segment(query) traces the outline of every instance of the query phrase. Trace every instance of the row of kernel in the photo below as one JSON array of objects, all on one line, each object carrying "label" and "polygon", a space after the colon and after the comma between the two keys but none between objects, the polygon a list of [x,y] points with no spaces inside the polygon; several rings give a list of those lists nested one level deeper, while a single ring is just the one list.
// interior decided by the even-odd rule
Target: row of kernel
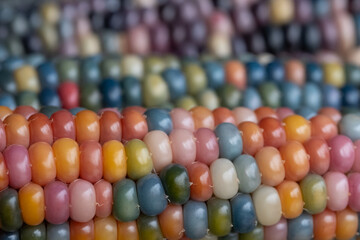
[{"label": "row of kernel", "polygon": [[[80,143],[86,140],[94,140],[103,143],[109,140],[120,140],[127,141],[134,138],[143,139],[148,131],[156,130],[160,130],[168,134],[174,129],[183,128],[192,132],[200,128],[206,128],[213,129],[222,122],[228,122],[237,125],[244,121],[248,121],[256,123],[260,122],[264,117],[271,117],[282,120],[287,117],[295,113],[289,108],[280,108],[276,110],[266,107],[261,107],[253,111],[247,108],[239,107],[232,110],[220,107],[212,111],[204,107],[195,107],[188,111],[178,108],[171,110],[154,108],[152,109],[147,109],[140,107],[128,107],[122,110],[121,115],[117,109],[105,109],[99,112],[99,115],[89,110],[84,110],[80,109],[73,114],[67,110],[45,109],[39,113],[31,107],[27,106],[21,106],[16,108],[14,112],[7,108],[2,106],[0,109],[0,116],[3,121],[0,127],[1,131],[0,148],[2,151],[6,145],[15,144],[20,144],[26,147],[35,142],[42,141],[52,144],[54,140],[65,137],[76,140]],[[308,120],[313,119],[314,125],[313,129],[314,135],[319,135],[323,134],[326,139],[338,132],[334,124],[340,123],[340,132],[347,135],[354,141],[359,139],[359,133],[356,129],[356,125],[359,121],[354,114],[348,114],[343,121],[339,112],[332,108],[324,108],[319,110],[319,114],[327,116],[315,116],[316,112],[307,116]]]},{"label": "row of kernel", "polygon": [[[284,180],[299,181],[305,177],[309,171],[320,174],[324,174],[328,171],[335,171],[341,173],[354,172],[358,171],[359,165],[358,153],[350,139],[342,135],[332,137],[326,142],[321,134],[308,139],[304,144],[292,140],[301,135],[289,135],[288,141],[279,146],[279,150],[273,147],[267,146],[263,147],[263,141],[247,141],[252,137],[243,130],[243,141],[234,125],[227,123],[222,123],[215,130],[215,135],[206,129],[200,129],[195,132],[196,142],[192,133],[185,130],[176,130],[170,134],[170,138],[159,131],[150,132],[145,137],[145,143],[139,140],[131,140],[124,146],[119,141],[109,141],[103,145],[103,151],[97,142],[85,142],[80,145],[81,154],[76,141],[65,138],[57,140],[51,148],[48,144],[41,142],[33,144],[28,152],[22,145],[11,145],[4,150],[4,156],[1,160],[1,189],[6,188],[9,183],[12,188],[20,188],[32,180],[37,183],[44,185],[54,180],[55,176],[64,183],[69,183],[80,177],[95,183],[103,177],[110,182],[114,182],[128,175],[131,179],[136,179],[144,174],[151,172],[154,166],[156,171],[160,171],[172,162],[179,163],[185,166],[190,166],[196,160],[212,166],[214,161],[219,157],[224,157],[233,160],[241,154],[243,146],[246,153],[255,155],[256,164],[254,159],[246,161],[242,158],[234,161],[240,165],[237,178],[241,180],[239,187],[241,192],[251,192],[256,189],[261,182],[271,186],[276,186]],[[295,115],[285,119],[286,128],[291,127],[291,121],[300,121],[299,117]],[[257,170],[249,175],[246,170],[255,166]],[[157,140],[162,138],[162,145],[166,149],[160,149]],[[257,147],[247,148],[251,142]],[[136,155],[138,151],[148,155]],[[250,122],[243,122],[239,126],[243,126]],[[230,162],[228,167],[235,169]],[[215,143],[218,136],[219,146]],[[304,128],[303,123],[299,128]],[[234,182],[228,183],[234,186]],[[223,184],[219,184],[220,189]],[[359,144],[358,140],[355,144]],[[217,190],[221,194],[221,190]]]},{"label": "row of kernel", "polygon": [[[86,223],[82,223],[71,221],[59,225],[55,225],[45,222],[36,226],[31,226],[25,225],[17,232],[4,232],[0,231],[0,237],[13,240],[26,239],[31,236],[33,240],[35,234],[38,239],[67,240],[68,239],[78,239],[85,237],[92,239],[99,240],[105,238],[111,240],[147,239],[151,236],[162,238],[175,239],[190,239],[185,237],[182,228],[183,213],[180,206],[171,206],[169,205],[165,212],[157,217],[151,217],[141,216],[137,221],[127,222],[116,221],[113,217],[97,218]],[[299,237],[303,239],[331,239],[335,237],[341,239],[351,239],[356,233],[358,223],[358,219],[356,213],[348,209],[341,211],[335,212],[327,210],[317,215],[311,216],[305,213],[296,219],[291,220],[287,220],[283,218],[276,224],[272,226],[267,226],[257,225],[253,230],[248,233],[231,233],[225,236],[219,237],[209,233],[202,239],[218,240],[256,239],[258,240],[284,239]]]},{"label": "row of kernel", "polygon": [[[207,75],[207,85],[211,88],[217,88],[225,82],[232,83],[241,90],[247,85],[252,86],[268,80],[277,83],[289,81],[302,86],[306,81],[317,83],[328,83],[340,88],[346,84],[360,85],[359,67],[350,63],[342,63],[342,61],[332,59],[319,61],[310,58],[292,57],[257,56],[246,55],[227,59],[223,59],[207,56],[192,59],[180,58],[170,55],[161,56],[155,55],[141,56],[137,55],[97,56],[85,58],[60,58],[51,60],[43,59],[39,62],[32,63],[20,58],[8,59],[2,62],[3,68],[1,73],[4,80],[1,84],[1,90],[14,94],[18,91],[31,91],[38,92],[40,88],[55,88],[61,83],[68,81],[80,84],[99,84],[104,79],[110,78],[120,82],[125,77],[135,77],[141,82],[146,75],[153,74],[159,74],[165,77],[171,73],[166,72],[172,69],[177,71],[171,75],[178,75],[189,78],[188,69],[200,68],[196,71],[189,72],[201,72],[196,75]],[[26,86],[24,81],[31,79],[31,86]]]},{"label": "row of kernel", "polygon": [[221,106],[232,108],[242,105],[254,109],[263,105],[275,108],[281,105],[300,111],[304,109],[312,109],[316,110],[322,106],[341,107],[355,109],[359,106],[359,93],[357,87],[360,82],[360,69],[350,64],[326,63],[322,65],[309,61],[303,63],[297,60],[280,61],[276,59],[265,66],[254,60],[243,62],[232,60],[227,61],[223,64],[219,61],[206,61],[202,64],[194,63],[183,63],[183,70],[179,70],[180,64],[176,58],[174,63],[164,58],[154,56],[145,58],[144,62],[137,56],[127,56],[122,58],[88,58],[80,62],[72,59],[59,60],[56,65],[50,62],[43,63],[36,69],[28,65],[17,66],[12,77],[12,70],[2,70],[1,75],[3,79],[0,85],[4,92],[0,94],[0,103],[13,109],[18,105],[31,105],[37,109],[42,105],[50,105],[69,109],[80,106],[96,111],[102,107],[119,107],[143,104],[148,107],[155,107],[164,106],[173,107],[174,105],[188,109],[197,105],[203,105],[212,109]]},{"label": "row of kernel", "polygon": [[121,4],[115,1],[106,2],[100,1],[95,5],[88,2],[55,4],[56,3],[36,4],[29,4],[26,11],[19,7],[12,8],[5,5],[4,9],[11,14],[2,14],[1,23],[2,37],[5,43],[2,49],[2,55],[20,55],[25,53],[40,52],[70,56],[78,55],[87,56],[102,52],[109,54],[130,52],[139,54],[175,52],[183,56],[195,56],[201,52],[206,51],[225,58],[231,54],[240,54],[246,51],[257,53],[266,51],[280,53],[285,50],[294,51],[316,52],[320,49],[348,52],[357,45],[359,28],[358,20],[359,10],[356,4],[346,1],[316,1],[304,0],[300,1],[288,0],[256,1],[214,1],[206,0],[199,2],[188,1],[138,4],[132,2]]},{"label": "row of kernel", "polygon": [[[282,120],[286,117],[294,114],[294,112],[285,108],[279,109],[279,115],[270,108],[264,107],[258,108],[255,112],[245,108],[236,108],[232,111],[225,108],[219,108],[212,111],[203,107],[196,107],[188,111],[178,108],[169,111],[165,109],[144,109],[140,107],[131,107],[123,109],[121,117],[119,111],[112,109],[106,109],[100,113],[100,116],[93,112],[88,110],[81,110],[74,116],[68,111],[64,110],[56,111],[48,118],[42,113],[38,113],[32,107],[20,106],[13,112],[6,107],[2,107],[1,117],[4,122],[0,125],[1,133],[1,142],[0,147],[2,151],[6,145],[19,144],[26,147],[36,142],[43,141],[51,144],[56,140],[60,138],[70,138],[77,141],[81,144],[84,140],[93,140],[102,144],[109,140],[120,140],[127,141],[136,138],[143,139],[148,131],[159,130],[169,134],[175,129],[186,129],[192,132],[200,128],[208,128],[212,130],[221,123],[228,122],[237,125],[244,121],[248,121],[256,123],[266,117],[271,117]],[[322,131],[330,131],[330,137],[334,134],[335,127],[331,125],[331,128]],[[330,127],[332,120],[324,115],[324,120]],[[306,124],[305,118],[298,117],[303,119],[303,123]],[[309,131],[306,134],[310,133],[310,127],[306,126]]]},{"label": "row of kernel", "polygon": [[[314,233],[321,236],[334,237],[346,236],[351,237],[357,233],[358,220],[356,212],[345,206],[338,210],[332,210],[326,209],[326,187],[323,179],[318,175],[309,175],[295,188],[289,188],[285,190],[288,186],[279,185],[277,190],[271,186],[262,185],[251,194],[237,194],[230,200],[214,197],[205,202],[190,200],[183,202],[183,206],[168,204],[158,176],[153,174],[141,178],[136,184],[131,180],[125,179],[114,184],[114,193],[108,193],[112,189],[110,184],[105,181],[100,181],[93,186],[85,180],[77,180],[70,184],[69,189],[62,182],[51,182],[44,190],[39,186],[32,183],[25,186],[18,193],[12,189],[6,189],[0,192],[0,211],[4,214],[0,217],[3,234],[13,234],[5,232],[13,232],[19,230],[25,220],[25,227],[35,228],[45,219],[57,225],[66,223],[69,216],[80,224],[88,224],[96,214],[95,220],[104,219],[115,219],[126,224],[137,222],[147,219],[157,220],[157,216],[163,220],[161,228],[157,222],[157,228],[152,230],[159,236],[171,234],[176,239],[180,239],[184,231],[187,237],[194,239],[205,237],[208,230],[213,235],[221,237],[233,232],[250,234],[258,227],[257,223],[272,229],[273,234],[283,234],[293,236],[301,236],[309,240]],[[178,172],[179,166],[175,170],[167,169],[168,173],[160,174],[161,178],[173,184],[179,184],[175,178],[174,173]],[[289,216],[287,220],[281,217],[282,211],[287,210],[294,211],[294,205],[300,212],[293,217]],[[169,197],[171,202],[182,198],[184,188],[180,188],[182,193],[171,191]],[[359,184],[360,174],[349,175],[349,181],[356,181],[352,184]],[[283,229],[276,229],[275,225],[279,224],[284,225],[284,220],[288,223],[287,232]],[[321,229],[329,216],[332,220],[328,222],[332,227],[326,230]],[[302,211],[302,199],[296,199],[295,194],[304,198],[306,212]],[[113,197],[114,204],[111,215],[111,197]],[[140,233],[140,239],[146,239],[145,233]],[[297,183],[283,182],[289,186]],[[218,218],[222,219],[221,225],[218,224]],[[165,229],[166,221],[171,221]],[[347,223],[351,226],[343,230]],[[321,224],[317,229],[316,224]],[[338,220],[334,221],[335,216]]]},{"label": "row of kernel", "polygon": [[[48,114],[49,118],[41,112],[37,113],[35,109],[27,106],[20,106],[13,112],[9,109],[5,107],[1,107],[1,118],[5,122],[1,126],[1,151],[6,145],[15,144],[20,144],[27,147],[31,144],[39,141],[43,141],[50,144],[56,139],[66,137],[76,140],[80,143],[85,140],[93,140],[98,141],[102,144],[109,140],[122,140],[126,141],[136,138],[143,139],[147,132],[153,130],[161,130],[168,134],[174,129],[186,129],[192,132],[200,128],[206,128],[213,129],[219,124],[223,122],[229,122],[233,124],[238,124],[243,121],[250,121],[257,122],[257,118],[254,112],[249,109],[243,108],[237,108],[232,111],[225,108],[219,108],[211,111],[203,107],[197,107],[189,111],[178,108],[169,111],[165,109],[146,109],[139,107],[130,107],[123,109],[121,117],[117,110],[113,109],[105,109],[99,113],[100,116],[93,112],[88,110],[80,110],[74,117],[69,111],[65,110],[56,111]],[[268,108],[259,108],[256,112],[260,114],[261,110],[267,111]],[[291,110],[282,109],[284,113],[293,114]],[[273,114],[277,119],[277,114],[270,109]]]}]

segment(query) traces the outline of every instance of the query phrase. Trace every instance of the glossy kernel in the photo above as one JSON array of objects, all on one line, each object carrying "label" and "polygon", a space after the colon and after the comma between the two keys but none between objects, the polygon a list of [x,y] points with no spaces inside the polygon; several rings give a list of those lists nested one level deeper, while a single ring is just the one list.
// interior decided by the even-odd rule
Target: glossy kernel
[{"label": "glossy kernel", "polygon": [[143,139],[143,138],[146,134],[148,132],[148,128],[146,120],[142,113],[140,113],[134,110],[130,110],[123,111],[122,114],[123,116],[121,120],[122,132],[122,137],[124,140],[139,139]]},{"label": "glossy kernel", "polygon": [[69,186],[70,204],[70,216],[72,220],[79,222],[85,222],[89,221],[94,218],[96,210],[96,198],[95,189],[93,185],[89,182],[81,179],[74,180]]},{"label": "glossy kernel", "polygon": [[7,188],[2,191],[0,191],[0,228],[5,231],[13,232],[19,230],[23,224],[23,223],[19,201],[18,195],[17,191],[11,188]]},{"label": "glossy kernel", "polygon": [[289,181],[285,180],[280,184],[276,187],[277,190],[281,199],[282,213],[285,218],[289,219],[299,217],[303,210],[303,202],[302,195],[300,187],[297,183],[293,181]]},{"label": "glossy kernel", "polygon": [[146,110],[144,114],[145,114],[148,127],[149,131],[159,130],[164,132],[169,135],[173,128],[173,124],[169,113],[166,109],[156,108],[151,108]]},{"label": "glossy kernel", "polygon": [[169,138],[163,131],[158,130],[154,130],[146,134],[145,138],[144,136],[144,141],[151,154],[154,167],[154,168],[156,172],[160,172],[163,168],[172,162],[173,158],[171,146]]},{"label": "glossy kernel", "polygon": [[53,147],[52,145],[55,158],[56,168],[56,173],[57,179],[66,183],[70,183],[75,180],[79,177],[80,168],[79,151],[79,147],[77,143],[73,140],[68,138],[61,138],[54,142]]},{"label": "glossy kernel", "polygon": [[340,172],[335,172],[329,171],[323,176],[326,184],[327,190],[328,199],[327,204],[327,208],[328,208],[333,211],[339,211],[345,209],[348,204],[349,198],[349,185],[348,178],[344,174]]},{"label": "glossy kernel", "polygon": [[173,156],[173,162],[176,163],[186,166],[187,166],[194,162],[196,158],[196,144],[193,133],[188,130],[184,129],[175,129],[169,134],[169,139],[171,143],[172,152]]},{"label": "glossy kernel", "polygon": [[255,159],[252,156],[244,154],[236,158],[233,162],[234,165],[237,173],[237,176],[239,180],[239,191],[245,193],[250,193],[256,190],[256,189],[261,183],[261,179],[260,172]]},{"label": "glossy kernel", "polygon": [[31,166],[32,177],[32,181],[42,186],[46,185],[55,179],[56,175],[56,168],[55,159],[52,147],[48,143],[44,142],[38,142],[31,145],[28,150],[29,154],[29,158]]},{"label": "glossy kernel", "polygon": [[103,165],[102,150],[101,146],[98,142],[92,141],[86,141],[81,144],[80,145],[79,149],[80,153],[80,178],[81,178],[88,181],[92,183],[94,183],[98,181],[102,178],[103,172]]},{"label": "glossy kernel", "polygon": [[30,137],[29,126],[27,121],[22,115],[18,114],[12,114],[7,117],[6,117],[4,121],[6,136],[6,140],[7,146],[14,144],[17,144],[22,145],[27,148],[29,145],[30,141]]},{"label": "glossy kernel", "polygon": [[165,190],[165,192],[168,196],[171,203],[180,204],[185,204],[189,200],[190,194],[190,187],[189,176],[186,168],[181,165],[177,164],[170,164],[161,171],[160,175],[161,181]]},{"label": "glossy kernel", "polygon": [[137,227],[136,221],[125,222],[117,221],[117,240],[139,240],[138,228]]},{"label": "glossy kernel", "polygon": [[231,123],[235,125],[235,119],[234,115],[230,109],[223,107],[218,107],[212,111],[214,118],[215,122],[215,126],[216,126],[224,122],[226,122]]},{"label": "glossy kernel", "polygon": [[240,123],[238,126],[239,132],[240,130],[242,134],[243,144],[243,149],[244,153],[251,155],[255,155],[264,145],[264,140],[262,132],[258,125],[252,122],[245,122],[247,121]]},{"label": "glossy kernel", "polygon": [[76,132],[76,139],[79,144],[80,144],[85,141],[90,140],[99,141],[100,135],[100,130],[99,117],[92,111],[88,110],[84,110],[76,114],[75,120]]},{"label": "glossy kernel", "polygon": [[329,140],[330,139],[338,134],[338,129],[334,121],[329,117],[328,116],[320,114],[310,119],[311,125],[311,135],[324,138],[325,140]]},{"label": "glossy kernel", "polygon": [[316,137],[311,137],[308,141],[304,143],[304,146],[308,155],[309,155],[310,171],[317,174],[321,175],[325,174],[328,170],[330,165],[330,154],[329,147],[327,143],[324,139]]},{"label": "glossy kernel", "polygon": [[183,235],[183,230],[184,226],[183,221],[183,211],[182,206],[178,205],[173,205],[171,204],[167,206],[167,207],[158,217],[159,222],[161,230],[165,238],[170,240],[174,240],[181,239]]},{"label": "glossy kernel", "polygon": [[6,148],[3,152],[3,154],[8,171],[9,181],[9,186],[15,189],[21,188],[22,187],[31,181],[31,169],[28,152],[24,146],[20,145],[11,145]]},{"label": "glossy kernel", "polygon": [[207,202],[208,214],[208,220],[209,228],[210,232],[216,236],[224,236],[230,233],[232,221],[231,223],[231,211],[230,202],[227,200],[220,199],[216,198],[212,198]]},{"label": "glossy kernel", "polygon": [[276,148],[272,147],[263,147],[255,156],[255,157],[259,170],[261,174],[261,179],[262,183],[271,186],[275,186],[279,184],[284,180],[285,176],[285,170],[280,153]]},{"label": "glossy kernel", "polygon": [[238,181],[236,170],[234,164],[230,160],[223,158],[219,158],[210,165],[210,170],[213,186],[214,195],[221,199],[229,199],[236,195],[238,191],[239,186]]},{"label": "glossy kernel", "polygon": [[151,156],[149,151],[145,143],[142,141],[138,139],[133,139],[126,143],[125,148],[125,150],[127,158],[126,167],[127,165],[127,175],[132,179],[136,180],[148,174],[152,171],[153,167],[153,164]]},{"label": "glossy kernel", "polygon": [[95,240],[100,240],[104,239],[111,240],[117,240],[117,225],[116,220],[111,216],[109,216],[105,218],[95,218],[94,221],[94,230]]},{"label": "glossy kernel", "polygon": [[139,216],[140,212],[135,182],[132,180],[126,178],[119,181],[114,184],[113,189],[113,203],[112,214],[118,221],[127,222],[136,220]]},{"label": "glossy kernel", "polygon": [[166,198],[165,192],[160,179],[157,174],[149,174],[137,180],[137,191],[140,208],[141,211],[148,216],[155,216],[163,212],[166,207],[168,202]]},{"label": "glossy kernel", "polygon": [[311,128],[310,124],[306,119],[299,115],[291,115],[293,116],[286,117],[283,121],[286,134],[287,140],[294,140],[298,141],[302,143],[306,141],[310,138],[311,134]]},{"label": "glossy kernel", "polygon": [[71,220],[70,223],[70,239],[73,240],[90,240],[94,239],[94,224],[93,220],[91,220],[87,222],[82,223]]},{"label": "glossy kernel", "polygon": [[281,146],[286,143],[286,133],[281,121],[277,119],[269,117],[267,117],[262,119],[259,123],[259,127],[263,130],[262,135],[263,133],[264,142],[264,146],[280,147]]},{"label": "glossy kernel", "polygon": [[191,200],[190,200],[184,205],[183,209],[184,221],[184,227],[186,234],[187,237],[191,239],[197,239],[202,238],[206,235],[208,226],[208,217],[206,205],[204,202],[199,202]]},{"label": "glossy kernel", "polygon": [[228,158],[226,159],[232,160],[234,159],[242,153],[243,149],[243,141],[240,133],[236,127],[236,126],[230,123],[222,123],[215,128],[214,132],[218,139],[219,151],[219,156],[223,158]]},{"label": "glossy kernel", "polygon": [[219,147],[215,133],[211,130],[206,128],[199,128],[194,134],[194,136],[196,140],[196,161],[202,162],[208,165],[209,165],[218,158],[219,158]]},{"label": "glossy kernel", "polygon": [[205,128],[214,129],[215,125],[215,122],[214,117],[212,113],[209,109],[206,108],[201,106],[198,106],[191,109],[190,112],[191,113],[194,120],[195,127],[195,131],[196,130],[200,128]]},{"label": "glossy kernel", "polygon": [[319,240],[330,240],[334,238],[335,237],[336,227],[336,213],[327,209],[324,210],[324,211],[318,214],[314,215],[313,214],[314,234],[314,239]]},{"label": "glossy kernel", "polygon": [[29,124],[30,138],[30,144],[32,144],[38,142],[47,142],[48,144],[52,144],[53,142],[53,134],[51,125],[51,121],[49,120],[47,116],[41,113],[34,113],[28,120]]},{"label": "glossy kernel", "polygon": [[49,224],[49,222],[46,226],[46,235],[48,239],[59,240],[69,240],[70,238],[70,227],[68,222],[61,224]]},{"label": "glossy kernel", "polygon": [[102,218],[109,216],[111,214],[113,201],[113,192],[112,185],[108,182],[105,180],[101,179],[101,180],[94,184],[94,186],[96,197],[96,216]]},{"label": "glossy kernel", "polygon": [[26,224],[33,226],[35,226],[43,222],[45,215],[45,206],[44,193],[43,188],[39,185],[34,183],[30,183],[22,187],[19,191],[19,201],[23,219]]},{"label": "glossy kernel", "polygon": [[163,237],[158,220],[156,216],[152,216],[140,215],[140,216],[137,220],[137,224],[139,235],[139,239],[155,239],[163,239]]},{"label": "glossy kernel", "polygon": [[20,230],[20,239],[32,239],[41,240],[45,240],[46,236],[46,227],[44,222],[40,224],[35,226],[33,226],[24,224],[22,228]]},{"label": "glossy kernel", "polygon": [[253,201],[250,195],[248,194],[237,194],[235,197],[230,200],[231,206],[232,222],[234,231],[237,232],[242,233],[246,233],[252,231],[256,226],[257,217],[256,219],[255,207]]},{"label": "glossy kernel", "polygon": [[330,165],[329,169],[333,171],[338,171],[344,173],[348,172],[352,167],[355,160],[355,152],[353,143],[350,138],[344,135],[338,135],[328,140],[328,144],[330,148]]},{"label": "glossy kernel", "polygon": [[171,110],[170,114],[172,119],[173,125],[173,129],[186,129],[192,132],[194,131],[195,127],[194,121],[191,114],[189,112],[182,108],[175,108]]},{"label": "glossy kernel", "polygon": [[286,220],[283,216],[276,224],[269,226],[264,227],[264,240],[271,240],[275,238],[275,239],[282,240],[286,240],[287,238],[287,231],[288,233],[287,224],[287,218]]},{"label": "glossy kernel", "polygon": [[356,232],[357,234],[358,218],[356,212],[353,211],[348,208],[344,209],[344,210],[336,212],[336,239],[342,240],[349,239],[350,239],[355,236]]},{"label": "glossy kernel", "polygon": [[54,140],[55,141],[60,138],[69,138],[75,140],[76,134],[75,127],[75,123],[73,115],[68,111],[66,110],[60,110],[51,115],[50,119],[52,124],[52,128]]},{"label": "glossy kernel", "polygon": [[110,111],[105,111],[101,114],[99,122],[100,128],[100,138],[99,140],[101,144],[103,144],[108,141],[111,140],[116,140],[121,141],[122,135],[122,131],[121,122],[120,118],[117,113]]},{"label": "glossy kernel", "polygon": [[327,204],[327,197],[326,184],[324,180],[320,175],[314,174],[309,174],[300,182],[300,186],[304,202],[304,209],[311,214],[316,214],[322,212],[325,208]]},{"label": "glossy kernel", "polygon": [[266,185],[262,185],[253,193],[252,197],[254,204],[258,221],[264,226],[268,226],[272,225],[276,223],[280,220],[281,216],[281,201],[278,193],[275,188]]},{"label": "glossy kernel", "polygon": [[311,238],[313,234],[313,219],[311,215],[305,212],[304,211],[301,215],[296,218],[288,220],[288,239],[311,239]]},{"label": "glossy kernel", "polygon": [[211,197],[213,193],[211,176],[210,175],[210,171],[209,167],[205,164],[200,162],[194,162],[194,163],[188,166],[187,168],[190,182],[192,183],[190,187],[190,195],[191,199],[198,201],[206,201],[211,198]]},{"label": "glossy kernel", "polygon": [[113,183],[124,178],[125,178],[127,171],[127,158],[124,145],[120,142],[116,140],[112,140],[105,143],[102,148],[103,173],[103,178],[111,183]]},{"label": "glossy kernel", "polygon": [[284,161],[285,175],[285,179],[294,181],[298,181],[302,179],[306,176],[309,171],[310,167],[309,160],[306,152],[305,149],[302,144],[296,141],[289,141],[279,148],[279,149],[281,156]]},{"label": "glossy kernel", "polygon": [[68,220],[70,212],[70,203],[69,199],[70,197],[68,187],[65,183],[59,181],[55,181],[48,184],[44,187],[45,201],[45,207],[46,205],[45,214],[46,221],[52,224],[62,224]]}]

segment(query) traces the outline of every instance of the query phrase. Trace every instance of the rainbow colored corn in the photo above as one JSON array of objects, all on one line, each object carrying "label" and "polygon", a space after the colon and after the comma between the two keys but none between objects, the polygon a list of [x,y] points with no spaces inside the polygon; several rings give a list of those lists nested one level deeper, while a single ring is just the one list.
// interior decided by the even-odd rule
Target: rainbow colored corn
[{"label": "rainbow colored corn", "polygon": [[[196,107],[188,111],[181,109],[166,110],[135,107],[125,108],[121,113],[113,109],[105,109],[98,114],[88,110],[83,110],[74,115],[65,110],[54,113],[50,119],[28,107],[19,107],[13,112],[4,107],[0,107],[0,115],[3,120],[0,129],[0,144],[2,153],[0,159],[0,236],[28,236],[35,232],[53,239],[79,239],[85,236],[90,239],[180,239],[186,237],[192,239],[211,237],[271,239],[275,236],[279,239],[299,237],[319,239],[330,238],[350,238],[357,233],[359,204],[357,200],[360,193],[357,187],[360,181],[358,149],[359,141],[353,142],[354,136],[341,135],[351,114],[344,117],[335,109],[325,108],[309,121],[285,108],[276,110],[266,107],[259,108],[254,111],[241,107],[231,110],[222,107],[211,111],[203,107]],[[356,118],[352,125],[360,124]]]}]

